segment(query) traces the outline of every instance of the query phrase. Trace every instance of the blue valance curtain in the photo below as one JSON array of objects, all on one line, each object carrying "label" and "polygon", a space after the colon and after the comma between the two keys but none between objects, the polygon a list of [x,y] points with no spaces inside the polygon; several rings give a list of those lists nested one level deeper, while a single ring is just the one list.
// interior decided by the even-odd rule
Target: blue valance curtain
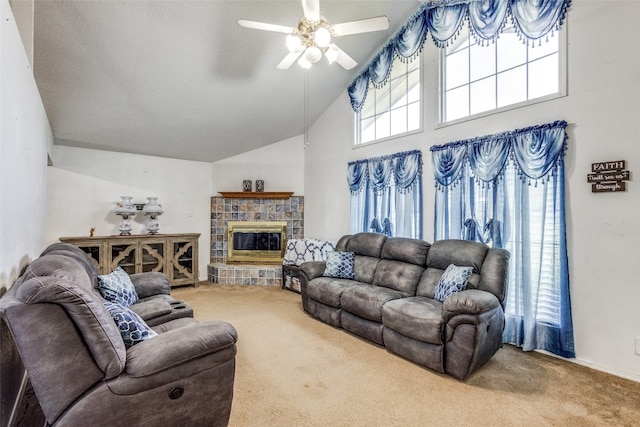
[{"label": "blue valance curtain", "polygon": [[462,239],[473,240],[509,250],[511,254],[509,281],[505,303],[505,328],[503,340],[528,350],[541,349],[566,357],[575,357],[570,303],[564,196],[564,159],[567,137],[565,120],[552,123],[431,147],[436,188],[435,215],[435,239]]},{"label": "blue valance curtain", "polygon": [[347,179],[351,196],[351,233],[371,231],[393,236],[422,238],[422,156],[420,150],[415,150],[385,156],[349,162],[347,172]]},{"label": "blue valance curtain", "polygon": [[377,88],[385,84],[390,74],[393,60],[397,56],[408,62],[418,56],[429,32],[434,43],[442,48],[455,39],[464,23],[468,22],[472,36],[483,45],[493,41],[497,38],[508,20],[514,23],[516,32],[524,41],[533,43],[541,39],[551,32],[559,29],[564,19],[571,0],[440,0],[426,2],[411,16],[407,22],[388,42],[351,83],[348,90],[353,110],[358,113],[365,102],[370,81]]}]

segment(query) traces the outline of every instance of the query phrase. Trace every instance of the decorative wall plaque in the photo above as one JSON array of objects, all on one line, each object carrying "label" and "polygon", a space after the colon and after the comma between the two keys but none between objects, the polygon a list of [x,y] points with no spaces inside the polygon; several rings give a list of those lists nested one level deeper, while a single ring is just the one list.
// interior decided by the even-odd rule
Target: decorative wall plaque
[{"label": "decorative wall plaque", "polygon": [[626,160],[621,160],[619,161],[612,161],[608,162],[592,163],[592,173],[587,175],[587,182],[591,183],[592,187],[592,192],[609,192],[626,191],[626,183],[630,178],[630,174],[628,170],[625,170],[626,166]]}]

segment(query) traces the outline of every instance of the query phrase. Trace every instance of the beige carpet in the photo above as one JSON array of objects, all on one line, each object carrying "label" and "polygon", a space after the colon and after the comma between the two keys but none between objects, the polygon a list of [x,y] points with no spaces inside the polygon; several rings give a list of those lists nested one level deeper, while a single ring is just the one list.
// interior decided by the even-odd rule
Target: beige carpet
[{"label": "beige carpet", "polygon": [[197,288],[181,288],[173,291],[174,296],[185,300],[194,307],[196,318],[202,321],[220,319],[228,321],[236,327],[239,335],[234,399],[230,427],[265,426],[618,426],[640,426],[640,383],[622,379],[534,352],[525,353],[512,346],[505,346],[483,367],[464,382],[434,372],[387,352],[384,348],[311,318],[303,312],[299,294],[273,287],[216,285],[204,284]]}]

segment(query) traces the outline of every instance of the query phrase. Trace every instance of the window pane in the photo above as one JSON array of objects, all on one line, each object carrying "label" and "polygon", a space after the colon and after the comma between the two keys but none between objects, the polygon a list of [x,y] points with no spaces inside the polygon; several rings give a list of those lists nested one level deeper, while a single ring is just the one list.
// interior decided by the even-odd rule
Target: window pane
[{"label": "window pane", "polygon": [[447,58],[445,73],[445,86],[447,90],[457,87],[464,84],[467,84],[469,80],[469,63],[468,50],[466,49],[449,56]]},{"label": "window pane", "polygon": [[498,39],[496,43],[497,49],[497,71],[499,72],[526,63],[527,46],[520,40],[519,40],[515,32],[504,32]]},{"label": "window pane", "polygon": [[559,91],[558,73],[558,53],[535,61],[529,64],[529,99],[532,99],[543,96],[556,93]]},{"label": "window pane", "polygon": [[389,111],[391,107],[390,90],[389,84],[384,87],[376,90],[376,112],[379,114],[385,111]]},{"label": "window pane", "polygon": [[367,118],[375,115],[376,95],[376,89],[370,84],[365,101],[361,109],[360,114],[360,118]]},{"label": "window pane", "polygon": [[407,65],[399,60],[395,59],[390,74],[390,78],[393,79],[400,78],[398,77],[403,77],[407,72]]},{"label": "window pane", "polygon": [[407,72],[409,73],[415,70],[419,70],[420,69],[421,61],[417,59],[411,61],[406,64],[407,68]]},{"label": "window pane", "polygon": [[376,139],[381,139],[390,136],[390,114],[388,111],[378,116],[375,122],[376,132]]},{"label": "window pane", "polygon": [[520,66],[520,67],[498,74],[497,79],[498,90],[497,91],[497,107],[500,107],[524,101],[527,99],[526,88],[526,70],[525,66]]},{"label": "window pane", "polygon": [[553,36],[549,36],[547,42],[547,38],[541,41],[536,41],[533,47],[530,44],[528,48],[528,53],[529,61],[554,53],[558,51],[559,41],[559,37],[556,31]]},{"label": "window pane", "polygon": [[420,104],[418,101],[408,105],[408,127],[407,131],[411,131],[420,129],[420,121],[421,117],[420,108]]},{"label": "window pane", "polygon": [[445,108],[446,115],[445,120],[450,121],[461,117],[465,117],[469,115],[469,86],[464,86],[447,92],[445,102],[446,107]]},{"label": "window pane", "polygon": [[466,48],[469,46],[469,38],[468,29],[465,24],[465,26],[460,35],[454,40],[452,44],[448,45],[445,49],[445,54],[448,55]]},{"label": "window pane", "polygon": [[360,139],[361,139],[360,143],[370,142],[375,140],[375,120],[374,116],[369,118],[363,119],[360,121],[361,127],[361,134]]},{"label": "window pane", "polygon": [[402,76],[401,78],[397,78],[389,82],[391,91],[391,108],[395,108],[402,105],[406,105],[407,101],[407,92],[406,77]]},{"label": "window pane", "polygon": [[395,109],[391,111],[391,134],[396,134],[403,133],[407,131],[407,107],[403,105],[403,107]]},{"label": "window pane", "polygon": [[472,81],[480,79],[496,73],[496,59],[495,55],[496,49],[495,44],[491,44],[488,46],[481,47],[480,45],[476,44],[470,48],[470,62],[472,65],[470,69],[470,80]]},{"label": "window pane", "polygon": [[470,85],[470,114],[474,114],[489,110],[496,108],[496,95],[495,76],[492,76],[485,79],[475,82]]},{"label": "window pane", "polygon": [[409,103],[419,101],[421,92],[420,91],[420,69],[413,71],[408,75],[408,95],[407,100]]}]

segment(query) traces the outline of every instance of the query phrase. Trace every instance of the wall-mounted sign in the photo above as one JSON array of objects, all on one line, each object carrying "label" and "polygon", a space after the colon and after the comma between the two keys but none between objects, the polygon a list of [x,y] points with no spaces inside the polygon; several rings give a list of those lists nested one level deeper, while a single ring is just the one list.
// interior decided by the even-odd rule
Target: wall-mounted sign
[{"label": "wall-mounted sign", "polygon": [[626,161],[622,160],[620,161],[603,162],[597,163],[592,163],[592,173],[587,175],[587,181],[592,184],[592,192],[609,192],[626,191],[626,184],[624,181],[630,180],[630,174],[628,170],[625,170],[626,166]]}]

